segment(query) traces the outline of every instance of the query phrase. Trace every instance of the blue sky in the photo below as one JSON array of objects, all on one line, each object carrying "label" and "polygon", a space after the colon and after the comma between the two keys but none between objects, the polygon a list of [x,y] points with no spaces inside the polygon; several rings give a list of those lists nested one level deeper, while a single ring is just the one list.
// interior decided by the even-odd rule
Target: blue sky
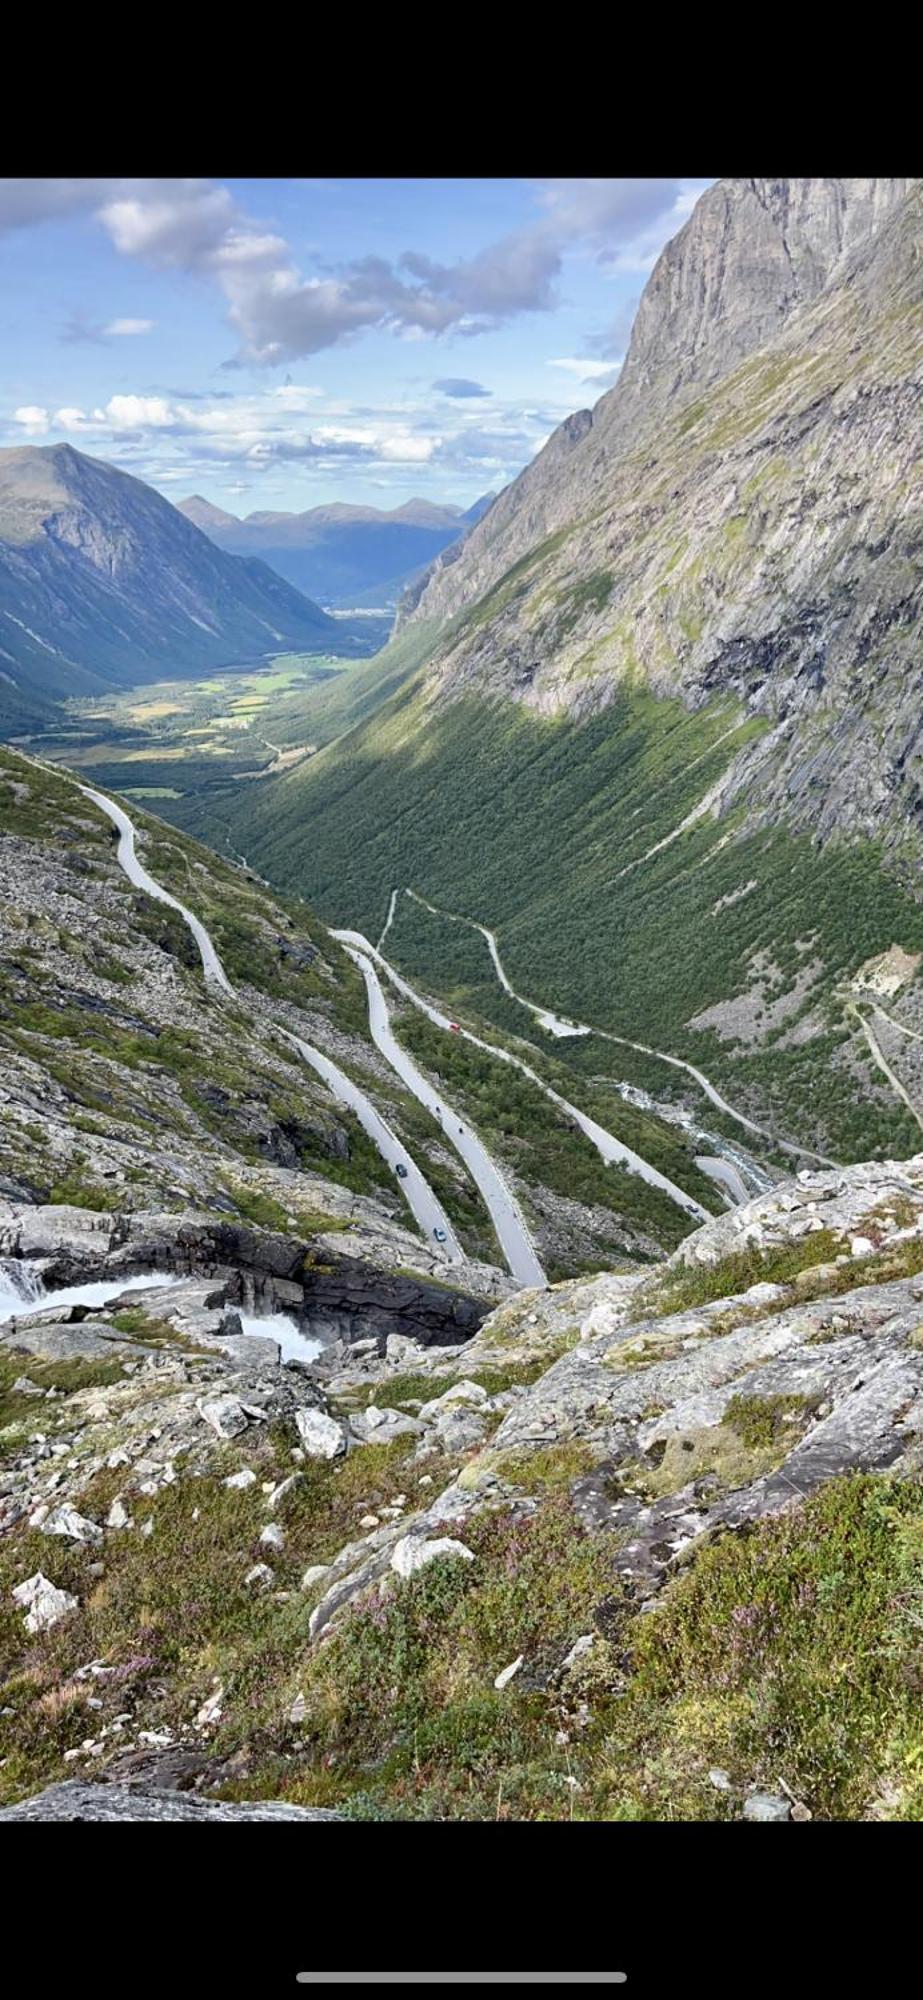
[{"label": "blue sky", "polygon": [[392,508],[417,495],[465,506],[516,476],[567,413],[592,403],[616,381],[637,299],[660,250],[686,219],[708,179],[571,179],[131,180],[0,180],[0,445],[70,443],[138,475],[175,500],[195,491],[238,515],[261,509],[300,510],[337,500]]}]

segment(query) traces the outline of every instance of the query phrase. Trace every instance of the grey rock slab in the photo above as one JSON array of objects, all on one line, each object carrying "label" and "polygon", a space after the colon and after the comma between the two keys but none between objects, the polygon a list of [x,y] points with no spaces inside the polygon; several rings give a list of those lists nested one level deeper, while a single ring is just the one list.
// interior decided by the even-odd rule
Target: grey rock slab
[{"label": "grey rock slab", "polygon": [[442,1558],[460,1558],[466,1562],[474,1562],[474,1553],[463,1543],[453,1538],[426,1539],[422,1536],[407,1535],[398,1542],[391,1555],[391,1566],[400,1577],[405,1579],[413,1575],[433,1561]]},{"label": "grey rock slab", "polygon": [[389,1408],[371,1405],[350,1415],[350,1430],[363,1443],[388,1443],[400,1435],[422,1434],[423,1425],[408,1414]]},{"label": "grey rock slab", "polygon": [[791,1817],[791,1804],[785,1797],[761,1792],[753,1792],[745,1799],[742,1810],[743,1820],[763,1822],[780,1821],[788,1821]]},{"label": "grey rock slab", "polygon": [[197,1406],[204,1421],[223,1439],[231,1439],[241,1434],[248,1428],[249,1418],[239,1398],[229,1393],[214,1398],[201,1400]]},{"label": "grey rock slab", "polygon": [[41,1532],[46,1535],[63,1537],[82,1543],[97,1543],[103,1540],[103,1533],[98,1524],[80,1514],[72,1505],[64,1504],[50,1512],[41,1525]]},{"label": "grey rock slab", "polygon": [[91,1785],[76,1780],[58,1784],[17,1805],[0,1809],[0,1822],[51,1821],[304,1821],[340,1821],[343,1816],[333,1810],[301,1807],[270,1801],[232,1803],[183,1792],[143,1793],[114,1784]]}]

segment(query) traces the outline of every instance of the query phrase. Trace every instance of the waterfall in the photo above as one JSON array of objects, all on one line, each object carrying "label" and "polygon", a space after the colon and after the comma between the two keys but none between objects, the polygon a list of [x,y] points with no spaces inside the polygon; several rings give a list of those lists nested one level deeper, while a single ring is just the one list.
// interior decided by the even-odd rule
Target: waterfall
[{"label": "waterfall", "polygon": [[0,1322],[18,1313],[25,1304],[33,1304],[44,1297],[44,1287],[40,1276],[30,1265],[11,1259],[0,1259]]}]

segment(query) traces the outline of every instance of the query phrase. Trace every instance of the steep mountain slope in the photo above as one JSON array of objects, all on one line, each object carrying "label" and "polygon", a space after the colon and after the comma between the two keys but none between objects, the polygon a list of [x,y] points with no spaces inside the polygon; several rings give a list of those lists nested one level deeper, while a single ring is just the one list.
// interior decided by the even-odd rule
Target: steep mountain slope
[{"label": "steep mountain slope", "polygon": [[[633,1107],[597,1098],[591,1086],[551,1105],[547,1089],[563,1079],[524,1072],[497,1041],[464,1052],[451,1034],[435,1034],[391,993],[383,1015],[393,1040],[373,1046],[365,985],[355,962],[299,902],[278,902],[251,873],[224,862],[136,809],[140,868],[207,931],[207,973],[181,912],[152,899],[150,878],[127,883],[99,802],[33,759],[0,749],[0,1039],[5,1085],[0,1100],[0,1194],[40,1201],[82,1199],[91,1207],[170,1207],[184,1200],[231,1213],[338,1217],[345,1189],[359,1191],[399,1220],[400,1264],[454,1278],[461,1259],[489,1260],[535,1283],[611,1262],[647,1262],[675,1246],[703,1214],[720,1210],[723,1198],[696,1158],[713,1147]],[[603,1150],[579,1120],[596,1114],[605,1125]],[[405,1069],[408,1046],[423,1097]],[[302,1038],[295,1056],[285,1032]],[[352,1105],[356,1086],[368,1103]]]},{"label": "steep mountain slope", "polygon": [[0,1042],[4,1054],[0,1102],[0,1193],[17,1201],[79,1202],[90,1210],[207,1208],[218,1214],[339,1230],[344,1218],[393,1243],[393,1263],[428,1271],[436,1254],[419,1237],[397,1180],[359,1124],[278,1031],[280,1024],[324,1051],[367,1091],[421,1166],[475,1255],[491,1248],[490,1227],[464,1171],[376,1053],[368,1035],[365,990],[355,966],[301,903],[279,903],[256,880],[139,812],[137,818],[147,868],[205,923],[237,992],[218,997],[204,978],[198,950],[180,914],[132,887],[117,862],[109,820],[73,781],[14,751],[0,749]]},{"label": "steep mountain slope", "polygon": [[239,520],[196,495],[180,502],[178,508],[220,547],[234,554],[257,556],[294,586],[330,606],[396,603],[404,589],[427,570],[439,552],[456,543],[484,513],[494,497],[487,494],[467,510],[414,499],[389,512],[336,502],[297,514],[257,511]]},{"label": "steep mountain slope", "polygon": [[191,671],[257,657],[291,646],[310,651],[359,649],[348,633],[257,561],[228,558],[154,490],[117,469],[63,446],[31,447],[0,452],[0,711],[15,721],[17,709],[66,695],[95,693],[112,684],[127,685],[171,671]]},{"label": "steep mountain slope", "polygon": [[[447,576],[438,564],[421,615],[445,618],[477,597],[552,531],[581,517],[591,500],[607,504],[616,460],[691,401],[695,392],[719,380],[776,338],[788,321],[832,282],[848,282],[847,265],[851,251],[864,251],[918,183],[880,178],[875,180],[719,181],[701,197],[688,223],[665,248],[642,294],[620,380],[594,407],[569,417],[526,471],[496,500],[488,527],[471,535],[463,558]],[[904,219],[911,241],[920,231],[918,207]],[[635,471],[646,470],[644,458],[634,462]]]},{"label": "steep mountain slope", "polygon": [[[459,614],[440,649],[441,686],[507,692],[541,710],[587,713],[632,678],[695,707],[714,694],[734,695],[776,726],[772,737],[740,764],[726,795],[763,796],[799,825],[877,833],[896,843],[923,827],[920,624],[923,511],[915,466],[920,454],[923,362],[923,188],[917,187],[844,259],[814,302],[791,311],[779,337],[723,372],[716,388],[689,399],[743,339],[719,310],[717,351],[704,340],[695,366],[679,384],[651,329],[667,280],[658,278],[624,377],[583,440],[579,519],[556,529],[553,547],[532,548],[487,591],[472,541],[446,579],[434,578],[415,615]],[[560,483],[549,474],[545,526],[574,505],[575,452]],[[491,568],[519,549],[523,525],[515,533],[490,543]],[[641,407],[649,443],[635,442],[634,412]],[[760,285],[753,322],[761,334],[765,318]],[[689,284],[685,254],[678,275]]]},{"label": "steep mountain slope", "polygon": [[[923,941],[918,869],[923,819],[920,484],[923,189],[920,183],[739,183],[712,188],[652,275],[621,384],[597,408],[570,421],[467,539],[455,562],[438,564],[395,645],[374,666],[382,703],[297,772],[236,803],[236,842],[278,881],[299,882],[329,917],[373,932],[396,885],[496,929],[514,987],[579,1020],[699,1064],[752,1116],[839,1158],[907,1147],[921,1103],[913,1076],[918,980],[904,980],[889,1079],[862,1013],[863,966],[898,944],[915,966]],[[389,948],[435,979],[450,931],[424,935],[406,897]],[[623,1074],[653,1090],[676,1090],[677,1075],[625,1053]],[[493,975],[484,954],[467,962],[466,985],[481,1006]],[[573,1049],[573,1062],[599,1061],[598,1041]],[[403,684],[388,674],[406,647]]]}]

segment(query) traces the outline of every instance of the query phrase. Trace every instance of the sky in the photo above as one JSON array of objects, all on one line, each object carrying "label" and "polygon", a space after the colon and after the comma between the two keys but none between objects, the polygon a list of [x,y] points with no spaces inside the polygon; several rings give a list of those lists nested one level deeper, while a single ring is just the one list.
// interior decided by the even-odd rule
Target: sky
[{"label": "sky", "polygon": [[298,512],[333,500],[393,509],[414,496],[465,507],[517,476],[568,413],[591,405],[616,382],[641,290],[663,246],[686,220],[708,179],[168,179],[0,180],[0,446],[69,442],[144,479],[174,501],[196,492],[237,516],[264,509]]}]

